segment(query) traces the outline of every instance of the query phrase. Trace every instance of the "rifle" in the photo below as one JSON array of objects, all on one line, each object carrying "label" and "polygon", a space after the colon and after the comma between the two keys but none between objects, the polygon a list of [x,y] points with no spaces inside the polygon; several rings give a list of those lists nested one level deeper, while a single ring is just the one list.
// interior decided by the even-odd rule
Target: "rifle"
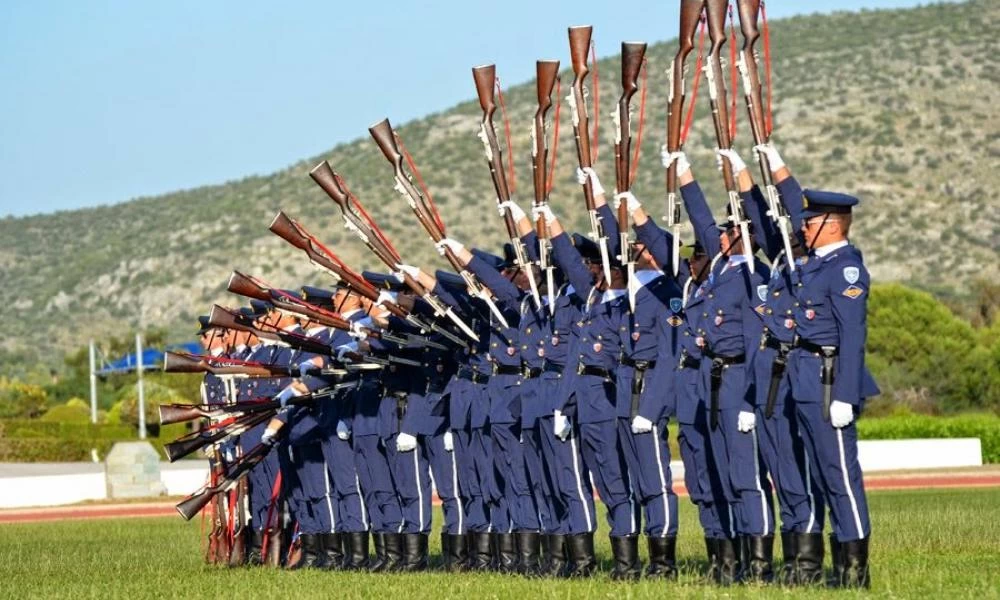
[{"label": "rifle", "polygon": [[209,315],[209,323],[214,326],[253,333],[261,339],[275,341],[298,350],[314,354],[319,354],[327,356],[336,356],[336,351],[330,347],[304,335],[281,330],[276,327],[269,325],[264,329],[247,322],[240,316],[218,305],[214,305]]},{"label": "rifle", "polygon": [[[685,62],[694,47],[694,36],[705,6],[705,0],[681,0],[680,16],[679,48],[668,71],[668,111],[667,148],[668,152],[679,152],[682,147],[683,112],[685,100]],[[672,269],[675,276],[679,274],[680,246],[680,218],[681,210],[678,195],[677,167],[673,162],[666,172],[667,208],[666,223],[672,234]]]},{"label": "rifle", "polygon": [[[737,0],[741,29],[744,40],[737,64],[740,71],[751,131],[755,145],[769,143],[770,134],[765,123],[760,78],[754,46],[760,36],[757,24],[760,0]],[[795,261],[792,252],[790,219],[781,202],[765,155],[758,153],[758,160],[768,208],[768,214],[776,223],[782,239],[787,265],[790,273],[795,271]]]},{"label": "rifle", "polygon": [[[401,256],[359,201],[347,188],[342,178],[334,171],[325,159],[310,171],[310,176],[340,208],[346,228],[356,234],[369,249],[376,256],[394,272],[402,261]],[[478,341],[474,332],[455,312],[415,279],[407,274],[403,274],[405,284],[416,294],[425,300],[438,316],[445,315],[465,334]],[[452,334],[444,336],[465,347],[465,342]]]},{"label": "rifle", "polygon": [[229,509],[232,514],[233,525],[228,563],[230,567],[240,566],[246,563],[246,543],[248,515],[247,508],[249,485],[244,477],[238,483],[235,490],[229,497]]},{"label": "rifle", "polygon": [[[719,149],[731,149],[727,95],[722,68],[721,50],[726,42],[725,26],[728,0],[707,0],[707,24],[711,44],[709,58],[705,66],[705,73],[717,142]],[[745,216],[728,159],[722,158],[722,171],[724,184],[727,191],[730,211],[730,220],[739,230],[748,270],[752,273],[754,269],[752,246],[749,230],[748,221]]]},{"label": "rifle", "polygon": [[[312,263],[318,268],[333,276],[338,282],[342,282],[355,292],[374,302],[378,301],[379,291],[359,274],[352,270],[331,251],[305,230],[306,229],[282,212],[278,212],[269,228],[274,233],[294,246],[304,251]],[[405,320],[422,331],[435,331],[459,346],[466,346],[465,341],[447,328],[433,322],[427,323],[393,302],[383,301],[380,305],[385,307],[392,315]],[[435,297],[425,290],[426,294],[419,294],[433,307],[441,307],[445,312],[439,314],[447,314],[447,308]]]},{"label": "rifle", "polygon": [[[551,95],[558,77],[559,61],[538,60],[536,64],[536,78],[538,105],[532,124],[531,135],[532,144],[531,148],[535,206],[545,206],[548,202],[548,153],[546,133],[546,114],[552,104]],[[550,314],[554,315],[556,294],[554,272],[551,255],[551,238],[543,217],[539,217],[535,225],[539,246],[539,264],[546,277],[546,287]]]},{"label": "rifle", "polygon": [[[369,127],[369,132],[383,154],[393,167],[396,184],[394,188],[405,197],[418,220],[433,242],[437,243],[447,235],[436,210],[429,205],[427,200],[413,184],[403,167],[404,156],[397,145],[396,134],[387,118]],[[458,258],[450,248],[445,248],[444,256],[455,271],[462,277],[471,293],[484,301],[503,327],[511,328],[503,314],[497,306],[489,290],[483,286],[479,280],[461,264]]]},{"label": "rifle", "polygon": [[[212,501],[211,521],[212,526],[208,536],[208,546],[206,556],[206,562],[210,564],[219,564],[228,561],[229,548],[228,544],[226,503],[224,498],[217,496]],[[216,482],[224,477],[222,463],[217,461],[211,468],[211,481]]]},{"label": "rifle", "polygon": [[235,417],[210,428],[190,433],[164,445],[164,450],[170,462],[174,462],[190,454],[207,446],[221,441],[231,436],[240,434],[270,419],[275,411],[271,410],[252,413],[239,417]]},{"label": "rifle", "polygon": [[164,354],[164,371],[175,373],[209,373],[220,376],[233,376],[266,378],[289,377],[298,375],[298,371],[292,371],[288,366],[271,365],[262,363],[239,361],[222,357],[215,357],[168,351]]},{"label": "rifle", "polygon": [[254,467],[262,461],[271,450],[271,446],[262,443],[256,446],[236,462],[225,477],[220,481],[204,487],[177,504],[176,508],[182,517],[188,521],[201,511],[212,499],[218,493],[232,489]]},{"label": "rifle", "polygon": [[[630,103],[633,96],[638,90],[638,79],[643,63],[647,44],[640,42],[622,42],[622,93],[618,101],[617,110],[613,113],[615,125],[615,140],[614,144],[615,156],[616,193],[622,193],[631,190],[631,126]],[[626,202],[620,202],[617,216],[619,229],[620,249],[619,260],[627,267],[627,287],[630,310],[635,311],[637,284],[635,277],[635,258],[632,249],[628,208]]]},{"label": "rifle", "polygon": [[[589,71],[587,64],[587,56],[591,44],[592,26],[576,26],[568,29],[571,58],[574,79],[571,92],[567,97],[572,118],[579,167],[583,169],[592,167],[591,144],[589,134],[589,123],[584,84]],[[605,281],[610,284],[611,278],[610,260],[608,246],[608,239],[596,207],[591,181],[588,177],[583,184],[584,197],[591,223],[591,237],[599,244]]]},{"label": "rifle", "polygon": [[[475,85],[483,113],[479,136],[483,143],[486,157],[498,203],[511,201],[511,191],[505,174],[503,156],[496,134],[493,118],[496,107],[494,100],[495,84],[495,65],[491,64],[472,68]],[[514,250],[515,264],[527,275],[532,297],[538,310],[543,308],[531,261],[528,260],[526,250],[518,232],[517,226],[509,210],[504,210],[504,220],[509,239]]]}]

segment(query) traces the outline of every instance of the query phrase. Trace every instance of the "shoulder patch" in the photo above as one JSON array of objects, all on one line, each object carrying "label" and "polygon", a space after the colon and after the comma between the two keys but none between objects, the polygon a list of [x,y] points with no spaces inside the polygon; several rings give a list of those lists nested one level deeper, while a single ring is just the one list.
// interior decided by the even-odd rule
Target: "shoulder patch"
[{"label": "shoulder patch", "polygon": [[676,313],[681,311],[683,308],[683,302],[682,298],[671,298],[669,301],[669,306],[672,311]]},{"label": "shoulder patch", "polygon": [[860,271],[858,267],[852,266],[843,268],[843,275],[846,281],[850,284],[854,284],[859,280],[860,276]]},{"label": "shoulder patch", "polygon": [[841,293],[845,296],[854,300],[864,294],[864,289],[854,285],[851,285]]},{"label": "shoulder patch", "polygon": [[766,285],[758,285],[756,289],[757,295],[761,302],[766,302],[768,286]]}]

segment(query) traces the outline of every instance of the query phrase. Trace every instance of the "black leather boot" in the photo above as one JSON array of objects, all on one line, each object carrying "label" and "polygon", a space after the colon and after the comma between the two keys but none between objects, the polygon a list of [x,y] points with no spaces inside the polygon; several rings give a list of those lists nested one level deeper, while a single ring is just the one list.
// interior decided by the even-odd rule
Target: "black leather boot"
[{"label": "black leather boot", "polygon": [[631,580],[638,580],[641,573],[641,563],[638,552],[638,536],[609,536],[615,565],[610,575],[611,579],[616,581]]},{"label": "black leather boot", "polygon": [[543,537],[545,541],[543,544],[544,554],[542,569],[542,574],[546,576],[555,577],[561,576],[565,571],[567,563],[567,537],[563,534],[550,534]]},{"label": "black leather boot", "polygon": [[263,535],[261,531],[254,529],[250,532],[249,545],[247,551],[246,564],[249,566],[260,566],[262,563],[262,551]]},{"label": "black leather boot", "polygon": [[441,555],[440,563],[443,570],[447,571],[451,571],[450,565],[451,547],[451,539],[447,533],[443,529],[440,533]]},{"label": "black leather boot", "polygon": [[469,543],[469,562],[471,570],[480,571],[487,571],[492,569],[493,561],[492,542],[493,534],[486,532],[472,532],[468,535]]},{"label": "black leather boot", "polygon": [[512,533],[496,534],[496,570],[501,573],[508,574],[517,572],[518,566],[518,557],[516,536]]},{"label": "black leather boot", "polygon": [[591,575],[597,566],[594,548],[593,533],[580,533],[566,536],[566,542],[568,559],[564,577],[587,577]]},{"label": "black leather boot", "polygon": [[834,534],[829,535],[832,564],[832,577],[826,581],[827,587],[839,587],[844,567],[843,549],[841,544]]},{"label": "black leather boot", "polygon": [[386,562],[385,547],[385,533],[371,532],[372,540],[374,548],[374,557],[369,561],[368,570],[371,572],[381,572],[384,568]]},{"label": "black leather boot", "polygon": [[464,534],[446,534],[442,533],[442,545],[444,557],[444,566],[446,570],[453,572],[459,572],[468,570],[469,566],[468,544],[467,539],[468,535]]},{"label": "black leather boot", "polygon": [[385,536],[385,554],[386,558],[382,572],[392,572],[400,570],[403,564],[404,546],[404,534],[394,533],[387,533]]},{"label": "black leather boot", "polygon": [[740,542],[739,538],[721,538],[716,540],[717,544],[718,568],[717,575],[715,579],[716,583],[724,586],[728,586],[738,582],[741,570],[740,555]]},{"label": "black leather boot", "polygon": [[417,572],[426,570],[428,565],[428,534],[408,533],[403,535],[403,561],[399,570],[405,572]]},{"label": "black leather boot", "polygon": [[823,582],[824,539],[822,533],[798,533],[796,537],[796,552],[794,562],[794,577],[793,581],[795,585],[812,586]]},{"label": "black leather boot", "polygon": [[344,557],[343,566],[345,570],[358,570],[367,569],[369,561],[368,532],[351,532],[342,534],[344,543]]},{"label": "black leather boot", "polygon": [[716,538],[705,537],[705,543],[708,566],[706,574],[706,578],[710,581],[718,583],[719,579],[720,560],[718,550],[720,540]]},{"label": "black leather boot", "polygon": [[324,557],[324,568],[328,570],[340,570],[344,568],[344,556],[345,534],[337,533],[327,533],[322,535],[322,550]]},{"label": "black leather boot", "polygon": [[796,559],[798,544],[798,534],[794,532],[781,531],[781,542],[783,561],[781,569],[777,575],[777,580],[780,585],[785,586],[796,585]]},{"label": "black leather boot", "polygon": [[298,560],[294,563],[285,567],[289,570],[296,570],[310,568],[319,568],[323,566],[323,558],[321,555],[321,534],[299,534],[299,542],[301,546],[301,554]]},{"label": "black leather boot", "polygon": [[840,543],[843,557],[843,568],[840,578],[839,585],[843,588],[870,588],[869,557],[869,538],[860,539]]},{"label": "black leather boot", "polygon": [[517,569],[518,573],[527,577],[536,577],[541,574],[540,557],[542,535],[537,532],[520,532],[515,534],[516,538],[518,558]]},{"label": "black leather boot", "polygon": [[676,580],[678,575],[676,564],[676,537],[647,537],[649,556],[649,564],[646,570],[646,577],[651,578],[662,578],[670,580]]},{"label": "black leather boot", "polygon": [[746,536],[745,546],[747,550],[747,557],[744,563],[744,582],[769,583],[774,580],[773,565],[773,557],[774,535],[765,536]]}]

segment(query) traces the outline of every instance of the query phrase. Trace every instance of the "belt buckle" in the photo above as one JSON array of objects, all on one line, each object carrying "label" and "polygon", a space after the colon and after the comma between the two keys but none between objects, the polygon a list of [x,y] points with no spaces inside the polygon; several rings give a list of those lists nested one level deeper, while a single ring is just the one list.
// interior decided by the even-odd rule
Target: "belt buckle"
[{"label": "belt buckle", "polygon": [[585,368],[583,364],[578,362],[576,373],[579,375],[583,375],[585,372]]}]

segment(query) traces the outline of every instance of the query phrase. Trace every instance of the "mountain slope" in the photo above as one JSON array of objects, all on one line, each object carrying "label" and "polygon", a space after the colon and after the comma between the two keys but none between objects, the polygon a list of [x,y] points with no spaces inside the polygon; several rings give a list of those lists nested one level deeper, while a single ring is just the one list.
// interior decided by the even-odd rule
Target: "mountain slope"
[{"label": "mountain slope", "polygon": [[[775,140],[804,186],[852,191],[865,200],[853,233],[877,280],[898,280],[959,295],[972,277],[997,275],[1000,196],[994,183],[1000,148],[1000,122],[992,105],[1000,96],[1000,73],[992,30],[977,23],[1000,22],[1000,1],[980,1],[897,10],[796,17],[772,23]],[[0,373],[20,363],[58,364],[59,354],[95,337],[143,326],[168,326],[176,338],[190,338],[193,319],[215,301],[234,302],[223,290],[229,273],[235,267],[281,286],[330,281],[266,228],[279,207],[298,219],[355,267],[378,267],[376,261],[340,227],[336,208],[306,175],[319,158],[329,159],[409,261],[443,267],[403,200],[392,189],[391,170],[367,136],[276,173],[106,207],[0,220],[0,274],[8,304],[1,316]],[[453,236],[470,244],[497,247],[503,236],[477,134],[479,111],[477,102],[468,101],[398,128],[424,176]],[[650,46],[647,112],[640,167],[634,191],[654,213],[662,212],[663,175],[657,154],[664,135],[666,68],[676,48],[673,41]],[[526,207],[531,194],[528,131],[535,106],[533,82],[507,89],[521,204]],[[568,111],[563,110],[553,204],[560,215],[573,215],[580,231],[587,227],[580,194],[572,178],[575,157]],[[720,215],[723,196],[712,155],[714,140],[703,87],[687,151]],[[618,57],[600,61],[601,152],[597,167],[609,189],[613,176],[609,113],[618,94]],[[735,146],[750,160],[750,144],[741,98],[737,99],[740,127]]]}]

